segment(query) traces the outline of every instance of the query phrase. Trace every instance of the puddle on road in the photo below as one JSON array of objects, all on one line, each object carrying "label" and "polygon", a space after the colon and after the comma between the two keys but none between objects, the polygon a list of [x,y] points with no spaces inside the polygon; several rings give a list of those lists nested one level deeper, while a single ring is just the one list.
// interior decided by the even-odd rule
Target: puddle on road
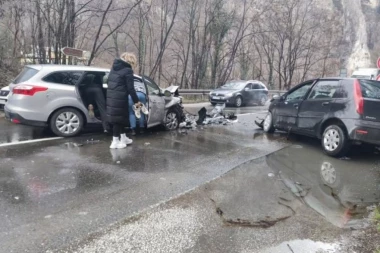
[{"label": "puddle on road", "polygon": [[303,253],[332,253],[339,252],[340,247],[338,243],[333,243],[315,242],[311,240],[292,240],[294,241],[284,242],[277,246],[266,249],[262,251],[259,252],[262,253],[282,253],[286,252]]},{"label": "puddle on road", "polygon": [[[256,159],[237,167],[218,180],[207,187],[207,194],[215,206],[216,212],[225,224],[246,227],[269,227],[289,218],[300,210],[305,205],[313,210],[331,224],[339,228],[359,229],[368,227],[371,222],[367,219],[370,207],[380,202],[380,161],[376,155],[370,153],[353,156],[348,160],[337,159],[326,156],[318,145],[311,145],[307,143],[302,143],[282,149],[261,159]],[[260,205],[256,205],[259,199]]]},{"label": "puddle on road", "polygon": [[296,145],[284,149],[267,156],[266,161],[275,174],[298,199],[321,215],[332,224],[338,227],[343,228],[359,229],[368,226],[368,222],[365,218],[368,214],[368,207],[380,202],[380,168],[379,164],[380,160],[376,154],[367,153],[357,155],[344,160],[332,158],[327,156],[317,147],[305,144],[303,149]]},{"label": "puddle on road", "polygon": [[[0,117],[0,144],[9,143],[16,143],[18,142],[39,139],[53,137],[58,137],[52,133],[49,129],[41,127],[35,127],[16,124],[6,121],[4,118]],[[101,133],[101,126],[88,126],[82,133]]]},{"label": "puddle on road", "polygon": [[52,133],[42,128],[37,128],[26,126],[18,125],[6,122],[3,122],[0,117],[0,144],[9,143],[14,143],[36,139],[52,137],[54,136]]}]

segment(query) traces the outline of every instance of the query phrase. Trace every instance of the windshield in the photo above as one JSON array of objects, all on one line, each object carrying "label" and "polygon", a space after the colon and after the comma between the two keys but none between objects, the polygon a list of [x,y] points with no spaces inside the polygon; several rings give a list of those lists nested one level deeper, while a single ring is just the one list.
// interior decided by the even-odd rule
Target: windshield
[{"label": "windshield", "polygon": [[226,85],[221,86],[222,89],[243,89],[245,87],[246,83],[244,82],[230,82],[228,83],[224,84]]}]

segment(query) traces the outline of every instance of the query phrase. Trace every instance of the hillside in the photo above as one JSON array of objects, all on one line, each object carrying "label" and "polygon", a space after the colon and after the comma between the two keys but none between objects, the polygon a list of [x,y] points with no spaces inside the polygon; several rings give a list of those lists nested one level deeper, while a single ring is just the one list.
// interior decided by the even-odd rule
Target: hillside
[{"label": "hillside", "polygon": [[375,67],[376,60],[380,55],[380,45],[378,42],[380,38],[380,33],[378,28],[380,17],[380,0],[331,0],[333,4],[333,8],[341,15],[340,19],[343,31],[343,36],[340,50],[342,56],[342,61],[347,68],[349,72],[356,68],[365,67]]}]

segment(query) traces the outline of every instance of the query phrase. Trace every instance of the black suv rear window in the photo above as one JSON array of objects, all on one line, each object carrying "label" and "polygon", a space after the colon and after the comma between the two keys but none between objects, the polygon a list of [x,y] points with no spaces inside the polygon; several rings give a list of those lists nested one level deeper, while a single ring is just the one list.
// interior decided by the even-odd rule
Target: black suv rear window
[{"label": "black suv rear window", "polygon": [[380,83],[379,81],[369,80],[359,80],[361,85],[362,95],[364,98],[379,99],[380,99]]},{"label": "black suv rear window", "polygon": [[29,67],[25,67],[23,70],[16,78],[13,82],[14,84],[18,84],[22,82],[28,81],[31,78],[36,74],[38,73],[38,70]]}]

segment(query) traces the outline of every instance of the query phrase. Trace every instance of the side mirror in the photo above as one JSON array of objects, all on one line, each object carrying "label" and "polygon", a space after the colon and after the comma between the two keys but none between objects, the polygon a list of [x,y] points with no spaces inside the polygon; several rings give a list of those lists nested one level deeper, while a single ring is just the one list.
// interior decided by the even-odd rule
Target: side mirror
[{"label": "side mirror", "polygon": [[170,91],[166,90],[164,92],[164,96],[167,97],[171,97],[172,95]]}]

